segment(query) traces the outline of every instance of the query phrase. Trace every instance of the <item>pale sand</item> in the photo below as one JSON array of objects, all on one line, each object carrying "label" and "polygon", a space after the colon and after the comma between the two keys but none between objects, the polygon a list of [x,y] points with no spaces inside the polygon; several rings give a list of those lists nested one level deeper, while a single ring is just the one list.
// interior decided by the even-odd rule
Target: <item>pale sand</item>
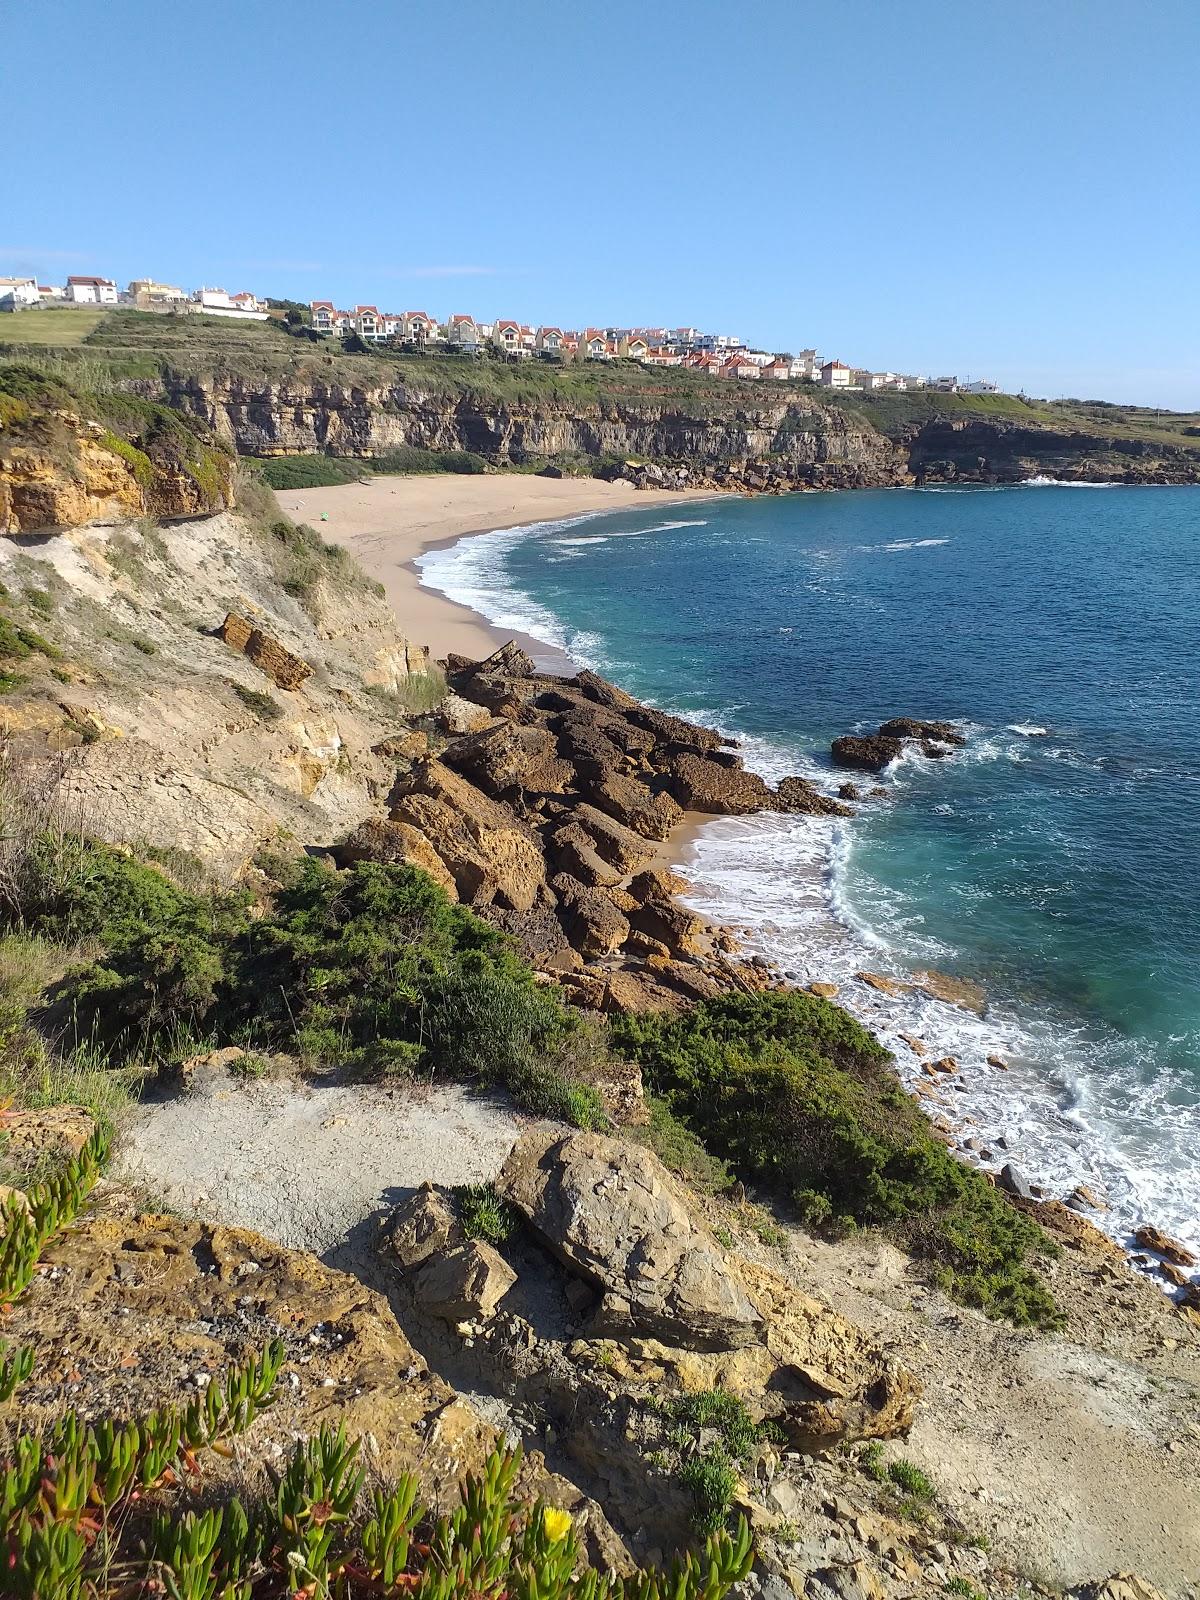
[{"label": "pale sand", "polygon": [[[667,491],[635,490],[626,482],[607,483],[593,479],[551,479],[513,474],[471,475],[380,476],[367,482],[278,493],[277,500],[290,517],[316,527],[326,540],[347,546],[368,574],[383,584],[403,634],[412,642],[429,646],[434,660],[452,652],[475,657],[488,654],[514,634],[494,628],[476,612],[422,586],[413,561],[426,550],[448,544],[466,535],[598,511],[633,509],[713,497],[713,490]],[[573,670],[566,657],[545,642],[517,636],[542,667],[565,672]]]}]

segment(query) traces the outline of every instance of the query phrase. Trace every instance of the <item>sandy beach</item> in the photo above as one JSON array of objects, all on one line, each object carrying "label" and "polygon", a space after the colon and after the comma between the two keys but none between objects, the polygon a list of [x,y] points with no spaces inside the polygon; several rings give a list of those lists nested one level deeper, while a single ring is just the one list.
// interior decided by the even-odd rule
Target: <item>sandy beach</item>
[{"label": "sandy beach", "polygon": [[[469,476],[448,474],[406,477],[379,476],[367,482],[278,493],[277,500],[290,517],[317,527],[326,540],[345,545],[369,574],[383,584],[402,631],[413,643],[428,644],[435,660],[450,651],[474,657],[489,653],[514,634],[494,629],[481,615],[422,585],[414,560],[428,549],[443,546],[469,534],[600,511],[631,509],[713,497],[712,489],[674,492],[635,489],[623,481],[608,483],[595,479],[551,479],[515,474]],[[540,666],[553,670],[571,671],[567,657],[542,641],[517,636]]]}]

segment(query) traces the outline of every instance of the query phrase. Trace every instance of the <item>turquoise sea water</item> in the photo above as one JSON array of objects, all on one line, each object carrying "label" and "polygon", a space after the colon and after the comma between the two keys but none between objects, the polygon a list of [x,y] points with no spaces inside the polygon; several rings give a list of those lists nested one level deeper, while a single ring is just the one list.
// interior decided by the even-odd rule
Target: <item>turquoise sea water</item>
[{"label": "turquoise sea water", "polygon": [[[751,930],[750,939],[802,979],[833,978],[853,1007],[895,1047],[904,1073],[918,1070],[899,1033],[915,1033],[961,1060],[961,1084],[946,1091],[948,1118],[996,1156],[1010,1156],[1057,1194],[1081,1180],[1108,1193],[1117,1231],[1148,1218],[1200,1243],[1200,489],[1039,487],[815,494],[651,508],[492,534],[425,557],[425,580],[501,623],[549,640],[638,695],[742,737],[748,762],[773,778],[792,770],[836,785],[826,758],[831,737],[897,715],[956,719],[970,736],[966,750],[946,762],[907,757],[883,778],[890,793],[845,823],[803,818],[719,819],[703,831],[689,866],[698,908]],[[878,997],[852,978],[859,967],[903,975],[922,964],[982,981],[991,1002],[985,1019],[927,999]],[[1011,1062],[1008,1074],[986,1064],[995,1052]]]}]

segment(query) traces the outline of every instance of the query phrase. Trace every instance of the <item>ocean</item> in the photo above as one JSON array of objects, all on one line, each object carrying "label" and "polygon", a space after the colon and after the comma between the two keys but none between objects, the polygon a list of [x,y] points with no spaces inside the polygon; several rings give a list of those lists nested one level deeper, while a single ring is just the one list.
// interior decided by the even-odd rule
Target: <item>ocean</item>
[{"label": "ocean", "polygon": [[[907,1082],[921,1075],[906,1033],[960,1062],[938,1108],[985,1166],[1008,1160],[1059,1198],[1082,1182],[1110,1203],[1102,1222],[1120,1238],[1147,1220],[1200,1249],[1200,490],[1037,483],[1012,487],[821,493],[697,502],[579,518],[479,536],[422,557],[423,580],[499,624],[543,638],[645,700],[722,729],[741,741],[747,764],[772,779],[796,772],[830,788],[865,776],[832,771],[829,740],[900,715],[956,721],[969,743],[946,761],[909,753],[882,776],[887,796],[863,802],[849,820],[763,815],[708,823],[691,849],[688,902],[707,916],[745,930],[745,942],[802,982],[822,980],[891,1047]],[[984,1017],[918,994],[880,995],[853,977],[861,969],[903,978],[925,966],[981,983],[989,1000]]]}]

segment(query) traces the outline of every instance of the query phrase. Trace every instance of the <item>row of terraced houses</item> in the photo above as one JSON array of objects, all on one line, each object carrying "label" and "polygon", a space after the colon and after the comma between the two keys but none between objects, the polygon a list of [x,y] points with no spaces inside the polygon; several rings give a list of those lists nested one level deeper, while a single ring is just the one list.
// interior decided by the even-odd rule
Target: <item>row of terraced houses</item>
[{"label": "row of terraced houses", "polygon": [[513,360],[540,359],[555,361],[632,359],[649,366],[690,368],[721,378],[741,380],[813,381],[834,389],[867,390],[929,387],[945,392],[995,393],[996,385],[986,380],[962,385],[955,376],[929,378],[922,375],[878,372],[820,358],[815,348],[789,355],[750,349],[736,336],[706,333],[695,327],[591,327],[579,331],[551,326],[534,327],[511,320],[479,321],[462,312],[441,323],[422,310],[386,314],[373,305],[357,305],[351,310],[338,310],[332,301],[312,301],[310,306],[313,329],[318,333],[416,349],[452,349],[475,355],[493,350]]}]

